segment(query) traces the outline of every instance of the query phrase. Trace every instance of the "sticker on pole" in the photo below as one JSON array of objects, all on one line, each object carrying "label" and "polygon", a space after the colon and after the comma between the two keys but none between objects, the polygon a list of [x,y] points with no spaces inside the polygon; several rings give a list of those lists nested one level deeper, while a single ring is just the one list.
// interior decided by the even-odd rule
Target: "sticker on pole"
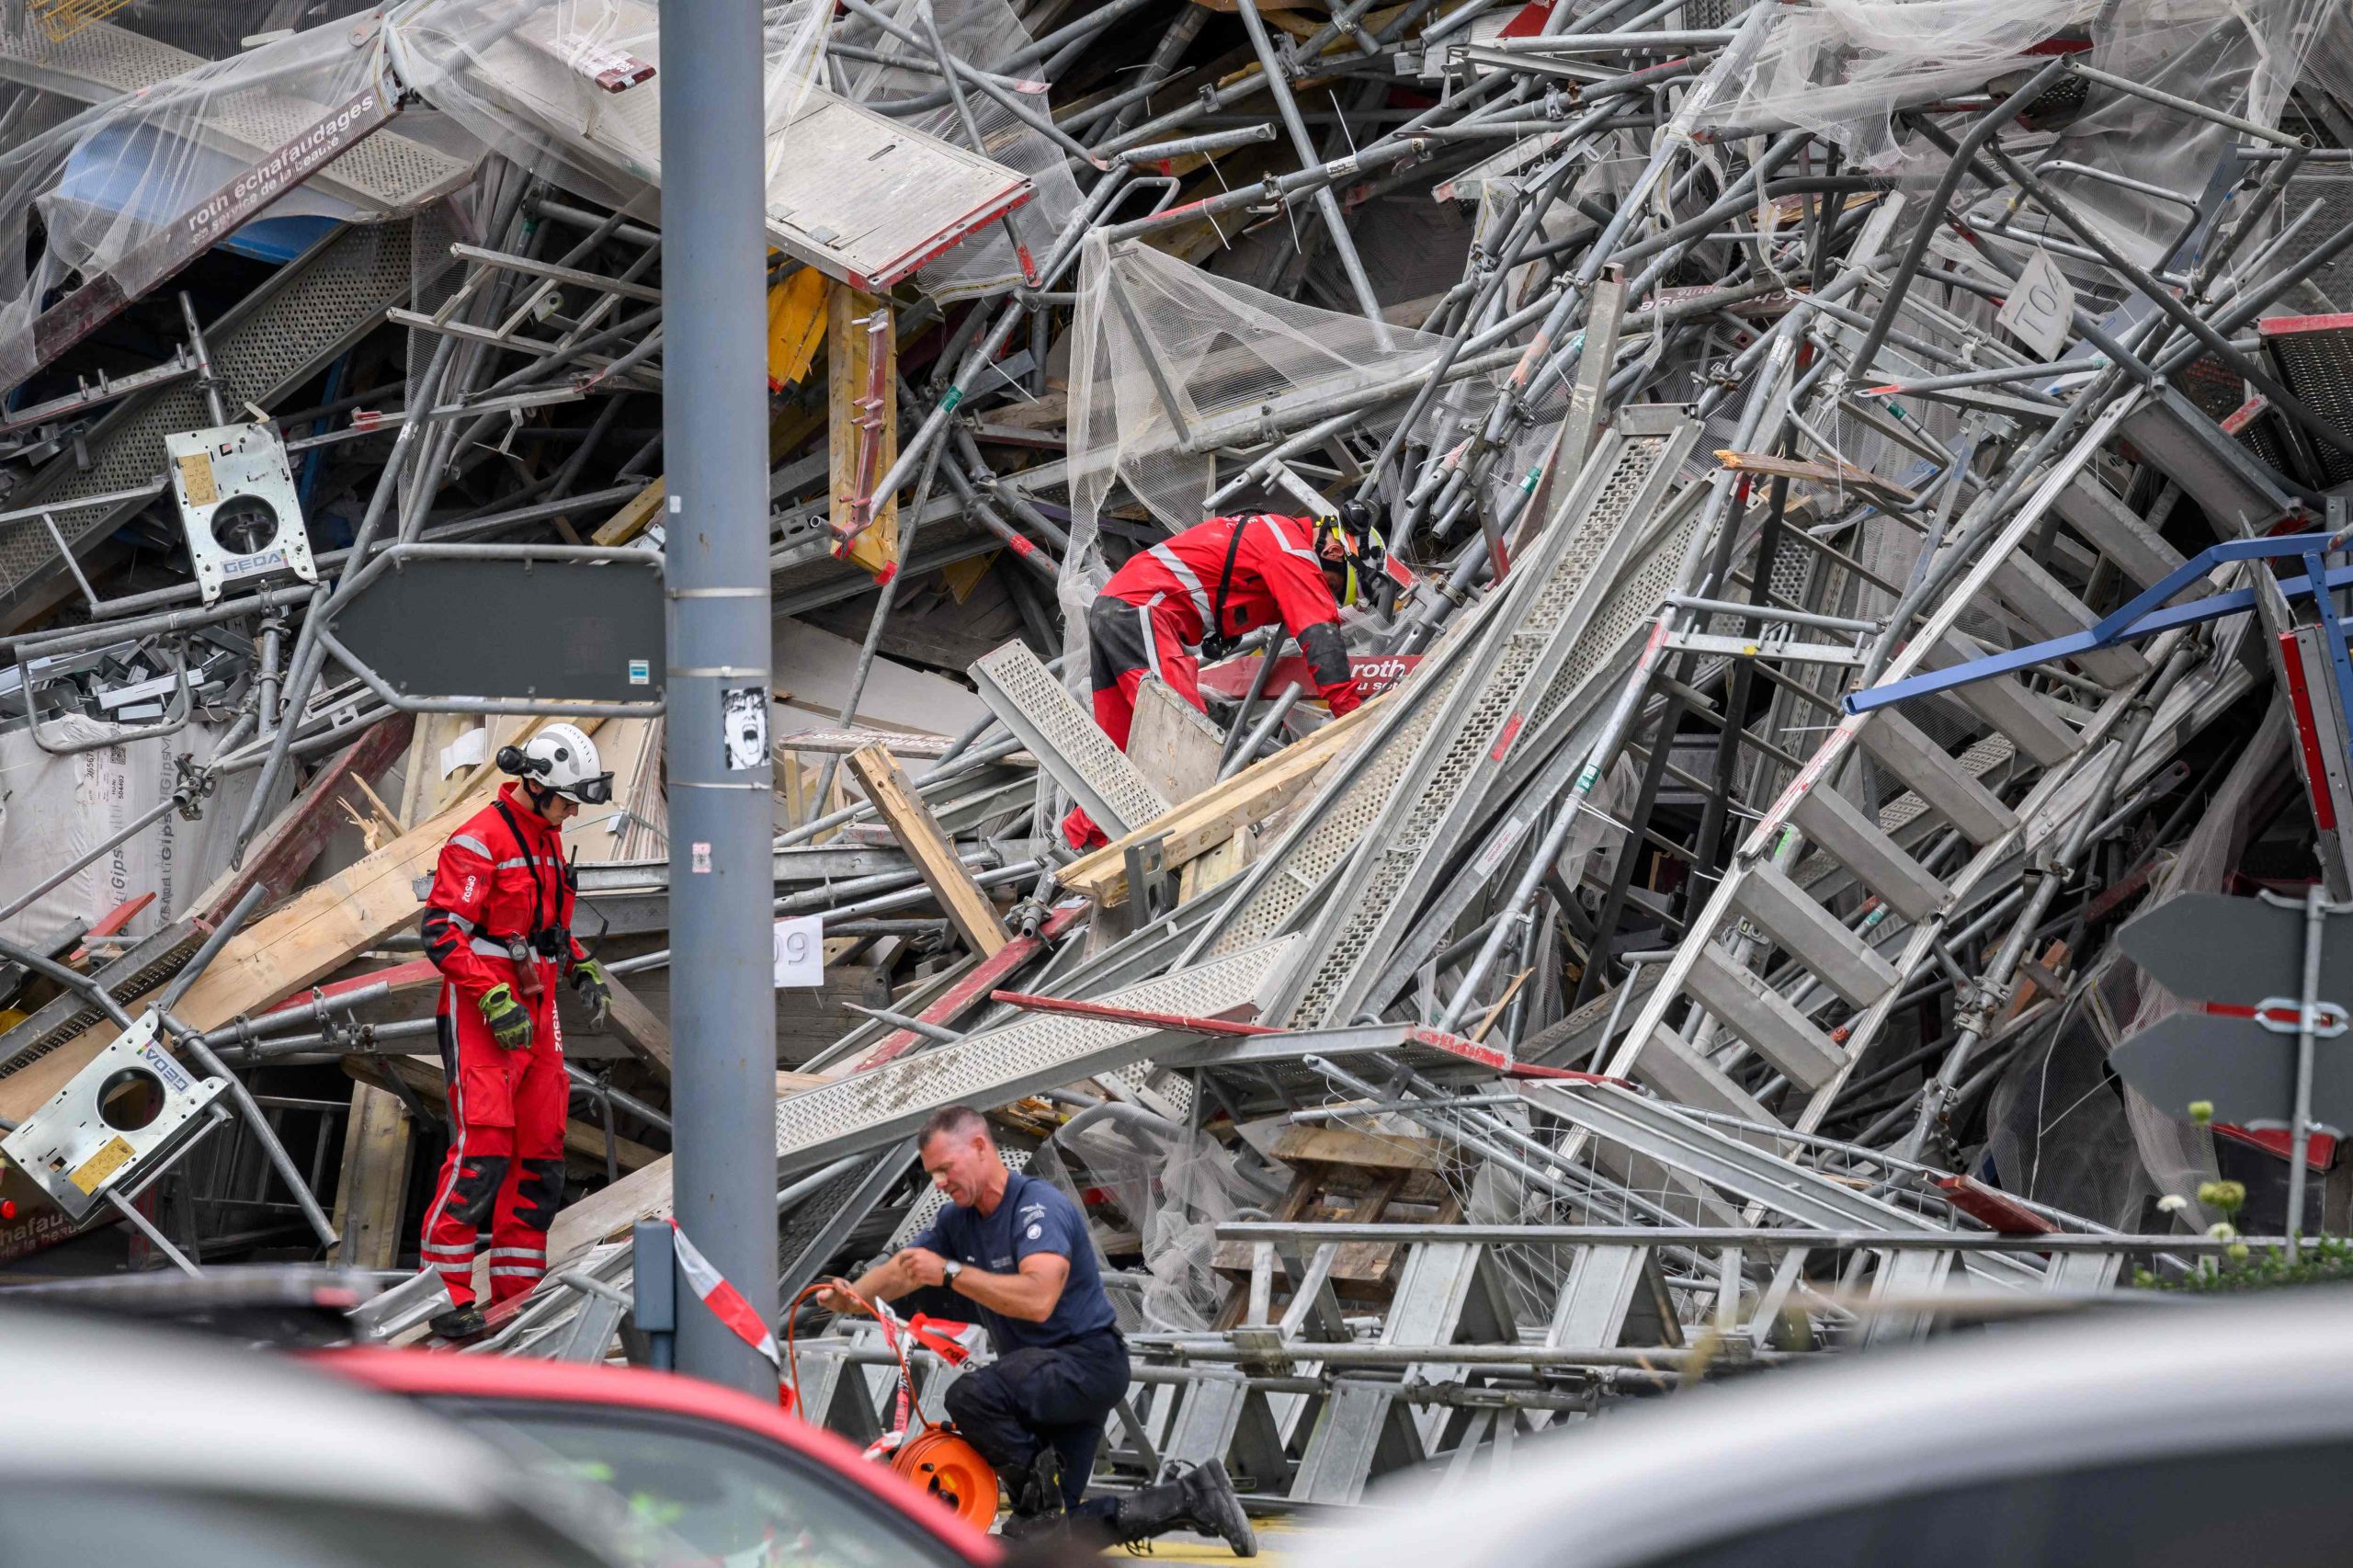
[{"label": "sticker on pole", "polygon": [[769,759],[767,692],[761,687],[725,687],[722,692],[722,731],[725,767],[731,771],[754,771],[767,765]]},{"label": "sticker on pole", "polygon": [[822,917],[814,915],[788,917],[775,922],[773,937],[773,972],[775,988],[816,988],[824,984],[824,967]]},{"label": "sticker on pole", "polygon": [[2046,360],[2057,358],[2071,331],[2075,295],[2072,285],[2046,252],[2037,248],[2031,255],[1995,320]]}]

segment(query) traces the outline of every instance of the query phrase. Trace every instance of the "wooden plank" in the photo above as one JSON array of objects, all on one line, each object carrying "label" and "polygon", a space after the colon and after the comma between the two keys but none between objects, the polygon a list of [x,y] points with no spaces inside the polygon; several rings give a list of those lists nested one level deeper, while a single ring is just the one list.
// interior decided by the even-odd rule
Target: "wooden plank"
[{"label": "wooden plank", "polygon": [[410,1173],[412,1152],[409,1120],[404,1103],[396,1094],[366,1083],[354,1083],[333,1220],[341,1240],[336,1261],[346,1267],[385,1270],[393,1267],[403,1240],[402,1208]]},{"label": "wooden plank", "polygon": [[1907,487],[1836,459],[1828,463],[1806,460],[1788,459],[1767,453],[1721,449],[1714,453],[1722,466],[1735,472],[1769,477],[1782,477],[1802,482],[1856,490],[1881,505],[1905,508],[1916,506],[1920,498]]},{"label": "wooden plank", "polygon": [[[850,536],[860,520],[857,502],[896,460],[896,334],[894,314],[888,302],[834,281],[826,290],[828,384],[828,442],[831,520],[837,540],[848,539],[847,548],[836,547],[836,554],[883,580],[900,560],[896,494],[884,498],[870,525]],[[871,329],[879,314],[881,330]]]},{"label": "wooden plank", "polygon": [[[658,478],[628,502],[593,533],[591,542],[600,546],[613,546],[634,539],[656,519],[666,498],[666,478]],[[788,404],[772,415],[769,430],[769,459],[772,465],[786,453],[797,449],[818,426],[824,415]]]},{"label": "wooden plank", "polygon": [[1280,1129],[1267,1151],[1272,1157],[1291,1165],[1340,1165],[1382,1170],[1437,1171],[1444,1163],[1444,1151],[1435,1140],[1367,1132],[1342,1126],[1297,1123]]},{"label": "wooden plank", "polygon": [[953,846],[894,758],[880,745],[869,745],[851,754],[847,761],[870,801],[904,846],[968,948],[983,958],[995,954],[1008,940],[994,904],[957,857]]},{"label": "wooden plank", "polygon": [[1127,755],[1165,799],[1174,802],[1190,800],[1215,784],[1224,738],[1214,722],[1156,677],[1147,675],[1139,686]]},{"label": "wooden plank", "polygon": [[666,1077],[672,1074],[672,1039],[667,1024],[646,1006],[618,976],[607,975],[611,995],[611,1013],[608,1027],[639,1059],[658,1068]]},{"label": "wooden plank", "polygon": [[790,273],[770,289],[767,295],[767,374],[771,392],[780,392],[798,383],[809,372],[817,348],[825,337],[828,324],[827,297],[830,291],[826,277],[813,267],[802,267]]},{"label": "wooden plank", "polygon": [[592,534],[590,542],[599,547],[610,547],[628,542],[642,533],[660,514],[666,496],[666,477],[654,479],[636,495],[625,503]]},{"label": "wooden plank", "polygon": [[[353,957],[420,916],[419,879],[429,879],[447,837],[494,794],[494,773],[451,808],[253,921],[235,936],[178,1005],[175,1015],[194,1029],[213,1029],[238,1016],[261,1010],[339,968]],[[103,1021],[0,1080],[0,1117],[19,1121],[61,1089],[119,1031]]]},{"label": "wooden plank", "polygon": [[1256,858],[1257,829],[1245,826],[1222,844],[1214,846],[1179,869],[1179,902],[1187,902],[1212,890],[1244,871]]},{"label": "wooden plank", "polygon": [[361,802],[364,781],[381,774],[409,745],[414,723],[410,715],[398,714],[377,722],[326,765],[299,796],[289,804],[249,847],[242,868],[230,869],[197,900],[192,908],[208,924],[220,922],[251,886],[260,885],[271,900],[283,895],[298,882],[345,820],[337,801]]},{"label": "wooden plank", "polygon": [[1172,869],[1184,865],[1281,808],[1313,784],[1319,773],[1358,739],[1394,693],[1384,693],[1302,740],[1254,765],[1063,868],[1057,877],[1062,886],[1103,903],[1116,903],[1126,896],[1125,848],[1165,835],[1164,862]]}]

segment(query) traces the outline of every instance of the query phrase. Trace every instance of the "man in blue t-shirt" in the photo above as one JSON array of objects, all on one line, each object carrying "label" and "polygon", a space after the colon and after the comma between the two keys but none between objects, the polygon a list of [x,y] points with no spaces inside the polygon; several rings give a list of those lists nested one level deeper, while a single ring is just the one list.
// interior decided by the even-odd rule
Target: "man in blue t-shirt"
[{"label": "man in blue t-shirt", "polygon": [[976,1315],[990,1335],[995,1359],[956,1379],[944,1401],[958,1431],[998,1471],[1015,1509],[1006,1532],[1020,1533],[1073,1519],[1090,1521],[1126,1544],[1187,1527],[1223,1538],[1238,1556],[1255,1556],[1256,1537],[1221,1462],[1214,1460],[1176,1479],[1118,1498],[1083,1498],[1105,1421],[1131,1383],[1129,1359],[1080,1210],[1059,1188],[1006,1166],[982,1114],[961,1105],[934,1113],[917,1134],[923,1168],[949,1201],[937,1219],[908,1245],[846,1287],[826,1290],[819,1301],[835,1312],[858,1310],[855,1297],[892,1301],[919,1290],[944,1291],[957,1298],[941,1315]]}]

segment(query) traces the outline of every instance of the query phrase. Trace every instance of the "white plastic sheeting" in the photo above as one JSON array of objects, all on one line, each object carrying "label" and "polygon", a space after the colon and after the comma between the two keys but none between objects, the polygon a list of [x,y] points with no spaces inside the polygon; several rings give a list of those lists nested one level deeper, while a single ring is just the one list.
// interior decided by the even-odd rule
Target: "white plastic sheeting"
[{"label": "white plastic sheeting", "polygon": [[120,28],[98,23],[57,44],[21,28],[0,34],[0,75],[59,93],[118,93],[0,155],[0,386],[21,381],[37,364],[32,325],[44,306],[107,275],[131,300],[154,288],[231,222],[222,215],[251,194],[256,180],[330,142],[365,136],[277,208],[358,222],[408,213],[463,185],[473,173],[471,149],[440,150],[415,138],[425,123],[365,135],[392,100],[380,28],[365,20],[319,28],[159,79],[156,74],[192,58]]},{"label": "white plastic sheeting", "polygon": [[[183,752],[208,760],[218,737],[216,729],[199,721],[176,734],[60,757],[42,751],[21,726],[0,736],[0,885],[8,902],[113,835],[172,795],[177,778],[174,758]],[[199,822],[188,823],[175,811],[131,837],[0,926],[0,936],[30,941],[78,920],[95,924],[128,900],[152,891],[157,897],[130,923],[126,936],[142,937],[184,910],[205,890],[233,834],[235,801],[203,801]],[[47,721],[52,740],[70,744],[89,722],[70,718]]]},{"label": "white plastic sheeting", "polygon": [[[651,218],[659,204],[661,75],[616,89],[612,73],[632,60],[660,70],[659,8],[647,0],[413,0],[395,11],[386,25],[392,62],[401,80],[452,117],[494,151],[565,188],[605,205]],[[764,9],[766,45],[764,108],[771,182],[791,150],[785,131],[817,85],[827,6],[807,0]]]},{"label": "white plastic sheeting", "polygon": [[[845,96],[825,86],[827,28],[848,31],[857,20],[833,24],[830,5],[796,0],[765,8],[765,128],[768,229],[779,245],[854,280],[870,274],[887,283],[942,250],[919,275],[927,290],[952,293],[1022,280],[1000,226],[973,217],[1030,196],[1018,176],[1028,173],[1045,199],[1035,215],[1014,219],[1040,251],[1076,205],[1076,187],[1052,144],[982,95],[972,95],[980,147],[951,106],[894,118],[849,107],[871,97],[883,112],[917,101],[903,96],[937,90],[937,74],[867,62]],[[694,89],[660,75],[659,7],[650,0],[412,0],[386,26],[397,76],[510,161],[589,199],[649,221],[658,221],[663,93]],[[949,0],[935,8],[947,50],[972,63],[994,60],[1030,41],[1003,0]],[[869,28],[870,53],[928,52]]]},{"label": "white plastic sheeting", "polygon": [[[1072,527],[1059,591],[1072,641],[1084,639],[1085,609],[1109,574],[1099,543],[1099,513],[1115,483],[1120,483],[1172,531],[1202,521],[1204,501],[1221,480],[1212,445],[1243,446],[1259,438],[1260,416],[1301,425],[1346,406],[1349,398],[1377,385],[1399,390],[1366,421],[1376,432],[1393,427],[1421,380],[1435,369],[1447,341],[1436,335],[1391,326],[1386,346],[1362,316],[1317,309],[1211,274],[1136,243],[1112,251],[1097,237],[1084,249],[1072,340],[1069,440]],[[1486,377],[1466,377],[1437,399],[1423,417],[1423,431],[1467,437],[1493,402],[1496,383]]]},{"label": "white plastic sheeting", "polygon": [[[2092,39],[2091,63],[2268,125],[2274,123],[2326,19],[2340,7],[2338,0],[1813,0],[1812,5],[1778,7],[1756,61],[1735,87],[1698,117],[1702,127],[1805,128],[1841,144],[1854,163],[1883,167],[1903,156],[1889,123],[1894,111],[2006,88],[2051,57],[2037,48],[2069,36]],[[2149,122],[2164,112],[2143,103],[2131,117]],[[2179,82],[2161,80],[2177,69],[2189,74]]]}]

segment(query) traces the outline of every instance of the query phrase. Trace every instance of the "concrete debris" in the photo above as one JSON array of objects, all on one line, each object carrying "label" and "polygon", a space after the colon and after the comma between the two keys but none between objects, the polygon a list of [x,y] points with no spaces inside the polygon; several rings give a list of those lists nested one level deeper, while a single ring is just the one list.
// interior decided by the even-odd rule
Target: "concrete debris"
[{"label": "concrete debris", "polygon": [[[2342,609],[2353,529],[2352,23],[2317,0],[2196,10],[2038,3],[1233,0],[798,0],[767,9],[767,350],[772,669],[729,696],[728,766],[773,779],[776,941],[821,944],[823,982],[776,990],[779,1299],[915,1234],[931,1205],[908,1133],[959,1102],[1086,1206],[1137,1369],[1097,1472],[1116,1488],[1215,1460],[1258,1499],[1349,1504],[1383,1473],[1430,1460],[1457,1480],[1509,1463],[1515,1439],[1692,1380],[1841,1353],[2206,1269],[2353,1221],[2353,1178],[2308,1084],[2313,1041],[2343,1026],[2341,973],[2256,997],[2176,996],[2124,929],[2185,894],[2288,900],[2315,935],[2353,892],[2353,676]],[[446,1142],[420,909],[443,843],[495,793],[503,752],[560,718],[592,733],[612,789],[568,826],[583,941],[612,981],[608,1020],[566,1011],[565,1197],[536,1289],[487,1294],[491,1348],[592,1361],[624,1354],[634,1224],[670,1212],[672,909],[710,849],[669,841],[662,561],[683,477],[665,463],[661,94],[659,9],[644,0],[415,0],[382,9],[225,6],[266,41],[132,8],[69,26],[0,25],[0,1116],[8,1119],[0,1256],[68,1274],[294,1257],[406,1272]],[[1208,519],[1270,517],[1348,554],[1336,631],[1284,609],[1222,648],[1243,528],[1204,581],[1166,542]],[[794,1351],[803,1411],[864,1440],[888,1423],[879,1332],[810,1312]],[[2210,1001],[2238,1006],[2273,1077],[2157,1077],[2128,1041]],[[361,1310],[366,1335],[414,1339],[450,1299],[422,1271]],[[1132,558],[1170,574],[1166,613],[1109,581]]]}]

